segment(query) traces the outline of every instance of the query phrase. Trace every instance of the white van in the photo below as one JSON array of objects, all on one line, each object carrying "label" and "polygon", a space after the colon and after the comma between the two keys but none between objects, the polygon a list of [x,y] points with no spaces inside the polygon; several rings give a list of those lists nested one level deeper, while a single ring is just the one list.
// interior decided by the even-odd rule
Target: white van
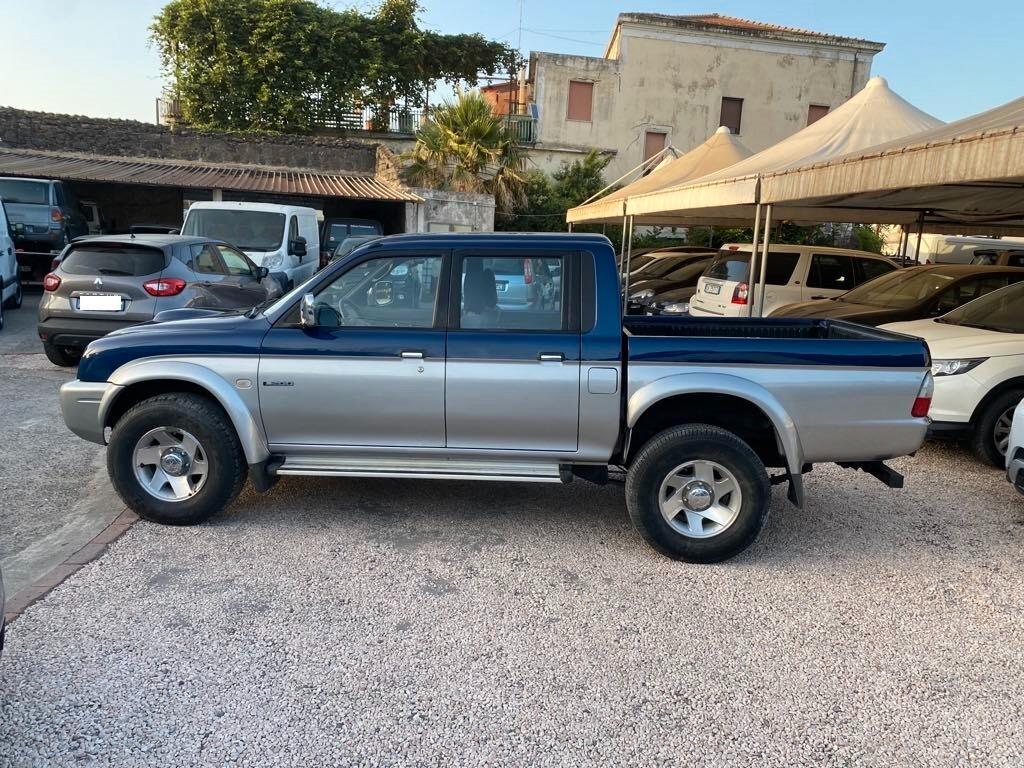
[{"label": "white van", "polygon": [[[803,245],[770,244],[767,264],[764,315],[782,306],[798,302],[837,296],[869,280],[897,269],[894,262],[881,255],[857,250]],[[723,247],[698,280],[695,294],[690,301],[690,314],[694,316],[719,316],[742,317],[747,315],[754,300],[750,276],[751,244],[728,244]]]},{"label": "white van", "polygon": [[244,251],[256,265],[266,267],[271,274],[284,273],[286,288],[290,288],[312,276],[319,267],[319,232],[316,212],[313,208],[269,203],[215,201],[194,203],[189,207],[181,232],[185,235],[203,236],[225,241]]},{"label": "white van", "polygon": [[17,259],[9,222],[3,202],[0,199],[0,330],[4,325],[3,307],[16,308],[21,307],[23,294],[19,274]]},{"label": "white van", "polygon": [[918,264],[972,264],[976,250],[986,250],[1006,248],[1024,248],[1024,238],[996,238],[977,236],[951,236],[935,234],[922,234],[920,251],[917,251],[917,235],[911,232],[907,246],[907,255],[913,261],[916,252]]}]

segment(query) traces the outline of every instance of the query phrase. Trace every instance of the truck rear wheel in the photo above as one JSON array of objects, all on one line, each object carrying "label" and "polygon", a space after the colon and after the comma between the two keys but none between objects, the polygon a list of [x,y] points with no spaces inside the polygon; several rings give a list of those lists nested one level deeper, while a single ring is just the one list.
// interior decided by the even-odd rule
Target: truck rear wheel
[{"label": "truck rear wheel", "polygon": [[655,436],[643,446],[629,469],[626,482],[626,500],[631,519],[646,541],[657,550],[672,558],[697,563],[719,562],[736,555],[752,544],[766,522],[770,501],[770,485],[764,465],[754,451],[736,435],[717,427],[698,424],[668,429]]},{"label": "truck rear wheel", "polygon": [[241,490],[247,475],[247,464],[233,425],[219,406],[207,398],[189,393],[169,393],[144,400],[129,409],[113,428],[107,452],[108,473],[118,493],[127,505],[143,519],[170,525],[189,525],[202,522],[231,503]]}]

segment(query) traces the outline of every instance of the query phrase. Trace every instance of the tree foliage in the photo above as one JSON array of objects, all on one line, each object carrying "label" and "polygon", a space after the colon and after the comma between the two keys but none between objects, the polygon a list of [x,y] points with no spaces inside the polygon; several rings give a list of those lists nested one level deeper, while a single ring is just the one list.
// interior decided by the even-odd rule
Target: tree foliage
[{"label": "tree foliage", "polygon": [[477,92],[458,92],[456,98],[434,109],[429,120],[417,130],[414,147],[402,157],[408,162],[404,172],[407,181],[416,185],[470,192],[486,192],[493,194],[499,210],[510,210],[523,203],[524,178],[523,172],[524,158],[522,151],[500,117],[493,112],[489,103]]},{"label": "tree foliage", "polygon": [[476,83],[478,75],[512,71],[520,65],[517,51],[479,35],[445,35],[419,28],[416,16],[420,9],[417,0],[384,0],[368,14],[355,9],[337,11],[306,0],[171,0],[156,17],[150,30],[173,94],[178,100],[186,123],[235,130],[307,131],[321,122],[339,118],[364,104],[385,108],[399,101],[410,107],[422,106],[427,88],[439,81]]}]

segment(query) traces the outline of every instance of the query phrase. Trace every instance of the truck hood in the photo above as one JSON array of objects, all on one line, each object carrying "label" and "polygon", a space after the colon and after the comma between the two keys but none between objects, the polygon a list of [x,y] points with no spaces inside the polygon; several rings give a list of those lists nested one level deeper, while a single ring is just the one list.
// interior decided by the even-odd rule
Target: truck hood
[{"label": "truck hood", "polygon": [[935,318],[915,321],[892,323],[882,326],[883,329],[921,338],[926,341],[934,358],[947,359],[1017,355],[1024,355],[1024,334],[1005,333],[938,322]]},{"label": "truck hood", "polygon": [[[107,381],[112,373],[124,364],[141,358],[166,356],[185,357],[198,357],[214,355],[252,356],[258,354],[263,337],[270,328],[270,322],[261,314],[251,318],[239,312],[220,312],[202,309],[180,309],[160,313],[160,319],[115,331],[89,345],[82,358],[78,372],[81,381]],[[164,317],[178,318],[164,321]]]}]

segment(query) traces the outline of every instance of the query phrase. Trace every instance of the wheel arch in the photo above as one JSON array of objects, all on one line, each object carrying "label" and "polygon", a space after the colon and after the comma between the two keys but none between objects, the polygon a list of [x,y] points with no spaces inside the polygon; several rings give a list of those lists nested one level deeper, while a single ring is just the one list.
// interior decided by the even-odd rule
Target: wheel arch
[{"label": "wheel arch", "polygon": [[993,400],[1009,390],[1017,388],[1024,389],[1024,376],[1015,376],[1000,382],[986,393],[979,402],[972,413],[970,420],[971,425],[976,425],[981,415]]},{"label": "wheel arch", "polygon": [[239,394],[227,381],[209,369],[193,363],[163,360],[142,360],[122,366],[111,375],[110,382],[118,387],[110,389],[100,406],[99,421],[105,428],[111,425],[134,404],[153,395],[176,391],[189,392],[209,397],[219,404],[233,424],[246,457],[247,463],[251,465],[265,461],[270,456],[264,432]]}]

